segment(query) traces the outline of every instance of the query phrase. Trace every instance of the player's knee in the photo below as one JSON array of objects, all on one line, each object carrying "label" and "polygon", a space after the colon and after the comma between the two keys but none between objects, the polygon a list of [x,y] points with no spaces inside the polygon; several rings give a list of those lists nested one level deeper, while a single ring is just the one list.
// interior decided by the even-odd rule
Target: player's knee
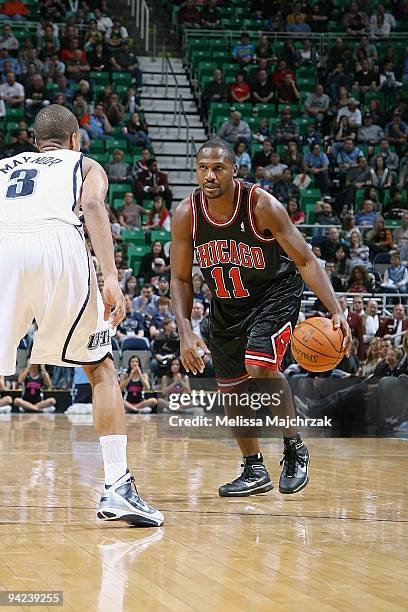
[{"label": "player's knee", "polygon": [[116,376],[116,372],[113,361],[109,358],[105,358],[103,361],[96,364],[84,365],[82,366],[85,372],[92,387],[103,380],[107,380],[113,382],[117,380]]},{"label": "player's knee", "polygon": [[246,369],[251,378],[274,378],[278,379],[283,377],[283,375],[278,368],[274,369],[257,365],[246,364]]}]

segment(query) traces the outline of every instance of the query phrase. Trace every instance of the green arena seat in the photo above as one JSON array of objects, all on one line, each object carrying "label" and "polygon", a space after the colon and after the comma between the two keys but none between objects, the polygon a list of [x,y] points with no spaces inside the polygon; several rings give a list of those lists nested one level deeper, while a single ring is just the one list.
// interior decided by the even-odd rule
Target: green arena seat
[{"label": "green arena seat", "polygon": [[125,242],[128,242],[133,244],[134,245],[145,245],[145,233],[141,230],[130,230],[124,229],[122,232],[122,237]]},{"label": "green arena seat", "polygon": [[151,233],[151,243],[156,242],[154,241],[159,241],[163,244],[169,241],[171,241],[171,232],[169,232],[162,230],[152,230]]}]

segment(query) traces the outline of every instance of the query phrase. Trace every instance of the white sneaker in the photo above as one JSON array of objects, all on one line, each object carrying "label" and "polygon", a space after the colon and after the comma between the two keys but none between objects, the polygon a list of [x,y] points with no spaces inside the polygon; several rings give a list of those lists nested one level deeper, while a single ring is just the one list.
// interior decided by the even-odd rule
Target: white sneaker
[{"label": "white sneaker", "polygon": [[7,404],[6,405],[0,406],[0,414],[7,414],[11,413],[12,409],[12,406]]}]

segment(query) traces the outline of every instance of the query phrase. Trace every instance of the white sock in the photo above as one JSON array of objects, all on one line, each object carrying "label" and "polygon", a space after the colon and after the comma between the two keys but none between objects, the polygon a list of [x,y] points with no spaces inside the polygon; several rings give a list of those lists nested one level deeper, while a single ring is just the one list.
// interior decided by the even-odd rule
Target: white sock
[{"label": "white sock", "polygon": [[102,449],[105,477],[105,483],[108,487],[125,474],[127,469],[127,435],[109,435],[100,437],[100,442]]}]

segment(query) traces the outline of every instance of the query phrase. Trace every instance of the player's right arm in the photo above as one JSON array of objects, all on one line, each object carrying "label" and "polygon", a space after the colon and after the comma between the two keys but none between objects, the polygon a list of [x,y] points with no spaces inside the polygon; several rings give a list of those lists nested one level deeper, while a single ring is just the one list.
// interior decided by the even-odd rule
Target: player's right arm
[{"label": "player's right arm", "polygon": [[105,172],[100,164],[89,158],[84,158],[83,165],[84,180],[82,189],[81,204],[86,225],[94,251],[100,265],[104,279],[103,298],[105,306],[104,320],[109,318],[111,305],[114,309],[111,316],[111,323],[114,328],[125,318],[125,300],[117,279],[117,272],[114,259],[114,250],[110,222],[105,206],[105,200],[108,187],[108,180]]},{"label": "player's right arm", "polygon": [[183,200],[174,212],[172,224],[172,239],[170,255],[171,279],[170,289],[172,309],[176,317],[180,338],[181,360],[187,372],[192,371],[194,375],[198,371],[203,372],[205,365],[197,350],[200,347],[204,352],[209,353],[208,349],[203,341],[193,332],[191,324],[191,314],[194,294],[192,283],[193,249],[193,243],[191,229],[191,215],[189,198]]}]

